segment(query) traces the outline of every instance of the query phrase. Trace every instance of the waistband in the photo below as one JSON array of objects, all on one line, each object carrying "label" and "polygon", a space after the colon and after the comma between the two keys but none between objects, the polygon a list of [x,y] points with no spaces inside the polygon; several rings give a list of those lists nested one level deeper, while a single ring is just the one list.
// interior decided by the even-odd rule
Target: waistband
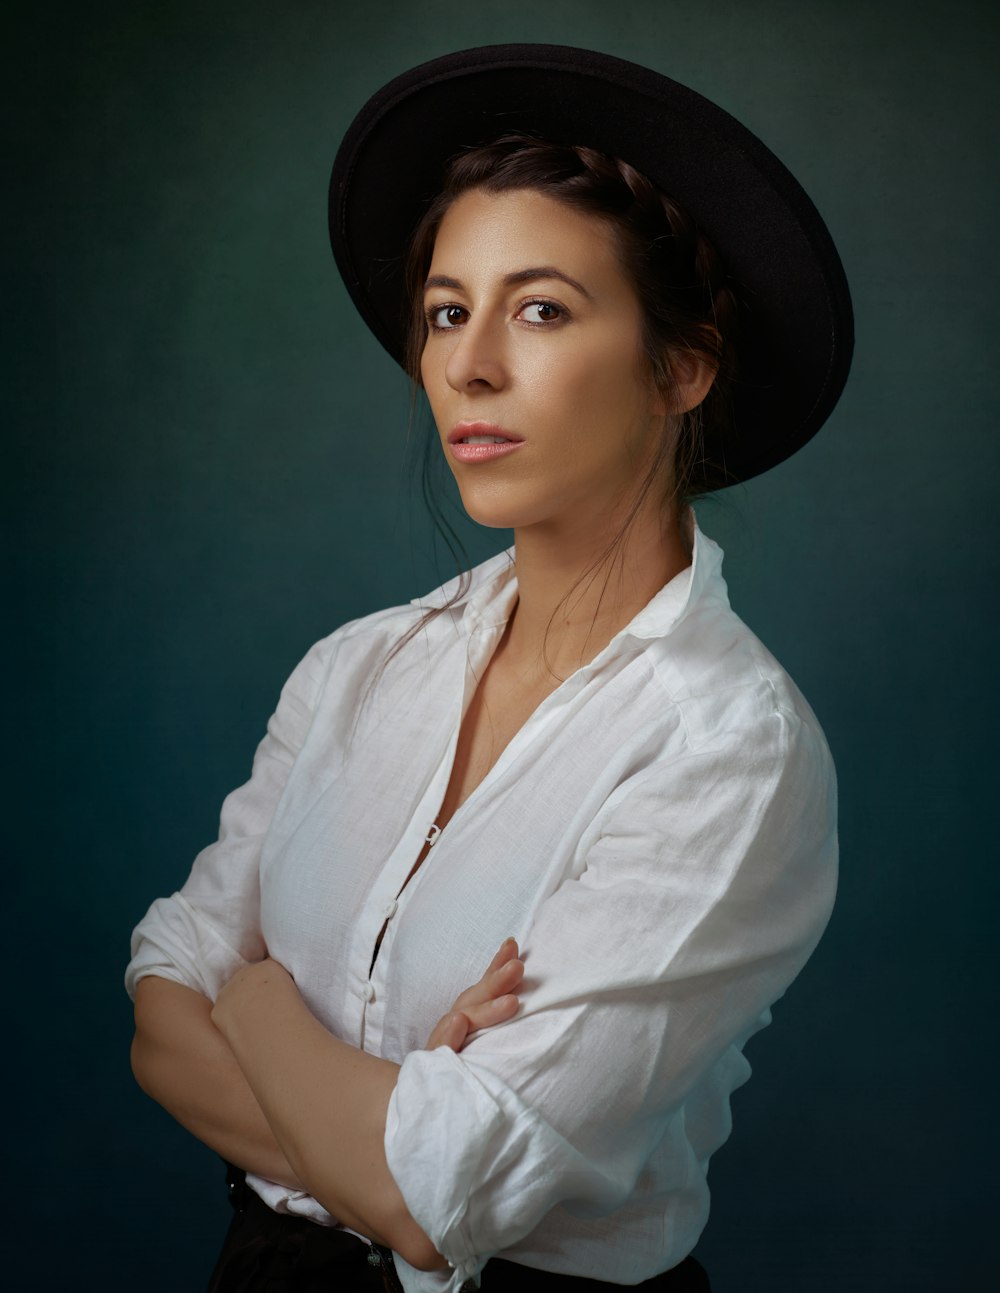
[{"label": "waistband", "polygon": [[[329,1271],[330,1287],[368,1289],[390,1293],[405,1293],[390,1248],[365,1241],[337,1227],[323,1227],[304,1217],[273,1212],[247,1184],[244,1172],[227,1164],[227,1188],[236,1214],[207,1293],[256,1293],[270,1287],[277,1278],[290,1290],[314,1288],[316,1276]],[[600,1290],[621,1290],[625,1286],[589,1278],[543,1271],[495,1256],[489,1260],[480,1275],[480,1284],[466,1280],[462,1293],[540,1293],[596,1293]],[[651,1293],[711,1293],[707,1274],[695,1258],[689,1257],[673,1268],[632,1287]]]}]

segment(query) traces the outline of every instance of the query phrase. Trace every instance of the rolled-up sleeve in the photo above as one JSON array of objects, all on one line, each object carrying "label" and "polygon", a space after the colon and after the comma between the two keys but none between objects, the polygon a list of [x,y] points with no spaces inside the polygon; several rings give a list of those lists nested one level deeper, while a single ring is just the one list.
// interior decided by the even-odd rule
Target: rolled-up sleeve
[{"label": "rolled-up sleeve", "polygon": [[296,757],[306,739],[329,664],[334,635],[315,644],[286,682],[265,734],[256,751],[249,780],[226,798],[221,810],[219,839],[197,855],[190,874],[180,891],[155,901],[133,932],[125,983],[131,997],[140,978],[153,974],[191,987],[213,1000],[232,975],[246,963],[262,959],[267,954],[260,929],[259,859],[263,842]]},{"label": "rolled-up sleeve", "polygon": [[[455,1270],[455,1286],[533,1230],[556,1205],[585,1220],[608,1216],[627,1203],[646,1162],[667,1134],[684,1136],[685,1103],[708,1073],[754,1032],[812,952],[830,915],[836,883],[835,779],[827,747],[817,727],[797,713],[777,710],[764,721],[643,771],[620,788],[577,877],[565,881],[541,903],[522,943],[526,972],[519,1013],[510,1023],[477,1034],[459,1055],[445,1048],[407,1054],[390,1104],[385,1137],[387,1160],[411,1213]],[[705,1170],[694,1148],[677,1172]]]}]

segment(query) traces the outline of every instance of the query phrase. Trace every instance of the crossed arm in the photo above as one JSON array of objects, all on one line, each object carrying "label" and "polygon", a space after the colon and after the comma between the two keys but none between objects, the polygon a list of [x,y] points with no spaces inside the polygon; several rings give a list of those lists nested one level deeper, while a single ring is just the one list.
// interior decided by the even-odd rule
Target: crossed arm
[{"label": "crossed arm", "polygon": [[[132,1068],[139,1085],[203,1143],[246,1170],[311,1194],[340,1222],[399,1252],[411,1265],[424,1270],[443,1268],[446,1263],[410,1214],[386,1163],[383,1144],[387,1109],[400,1067],[337,1039],[311,1014],[289,973],[269,958],[241,969],[222,990],[215,1004],[191,988],[151,976],[141,979],[135,994],[136,1032],[132,1047]],[[507,939],[479,982],[460,995],[429,1036],[427,1050],[443,1045],[460,1050],[469,1032],[507,1020],[517,1011],[516,992],[524,972],[515,942]]]}]

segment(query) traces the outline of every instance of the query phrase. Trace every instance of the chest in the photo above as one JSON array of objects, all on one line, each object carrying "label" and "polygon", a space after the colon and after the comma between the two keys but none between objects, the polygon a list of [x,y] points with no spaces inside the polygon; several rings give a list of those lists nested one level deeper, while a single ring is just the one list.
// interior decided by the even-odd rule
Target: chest
[{"label": "chest", "polygon": [[442,831],[453,815],[478,788],[537,709],[559,685],[559,679],[551,674],[528,681],[506,663],[498,651],[474,692],[461,724],[447,787],[435,822]]},{"label": "chest", "polygon": [[[633,765],[637,752],[622,741],[622,715],[648,709],[636,701],[642,679],[629,669],[595,689],[573,681],[543,699],[513,687],[498,670],[462,710],[460,689],[441,695],[424,685],[401,688],[392,708],[372,709],[369,729],[352,730],[320,710],[268,833],[261,857],[261,920],[268,949],[291,970],[313,1012],[338,1035],[394,1059],[418,1044],[462,989],[477,978],[504,936],[525,937],[538,904],[560,883],[580,872],[592,841],[600,834],[603,805]],[[432,850],[423,846],[434,822],[444,829]]]},{"label": "chest", "polygon": [[[427,859],[439,833],[445,829],[454,814],[478,788],[491,771],[505,750],[539,705],[559,682],[554,678],[534,687],[527,686],[498,662],[493,662],[474,692],[461,724],[447,786],[434,820],[434,830],[429,834],[406,877],[402,889],[407,886]],[[388,927],[388,919],[379,931],[372,961],[373,966]]]}]

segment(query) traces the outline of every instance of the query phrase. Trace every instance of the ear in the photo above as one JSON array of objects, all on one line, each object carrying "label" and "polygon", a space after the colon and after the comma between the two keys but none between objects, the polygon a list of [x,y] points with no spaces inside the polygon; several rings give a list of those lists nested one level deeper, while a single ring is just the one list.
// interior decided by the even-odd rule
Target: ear
[{"label": "ear", "polygon": [[704,348],[681,347],[668,351],[666,358],[672,382],[671,390],[663,395],[661,405],[656,411],[675,416],[685,413],[701,404],[710,390],[718,372],[718,362],[711,357],[721,350],[719,335],[709,324],[704,327],[705,341]]},{"label": "ear", "polygon": [[692,350],[672,354],[670,366],[674,379],[670,402],[670,412],[676,415],[684,413],[700,405],[706,397],[714,382],[718,366]]}]

